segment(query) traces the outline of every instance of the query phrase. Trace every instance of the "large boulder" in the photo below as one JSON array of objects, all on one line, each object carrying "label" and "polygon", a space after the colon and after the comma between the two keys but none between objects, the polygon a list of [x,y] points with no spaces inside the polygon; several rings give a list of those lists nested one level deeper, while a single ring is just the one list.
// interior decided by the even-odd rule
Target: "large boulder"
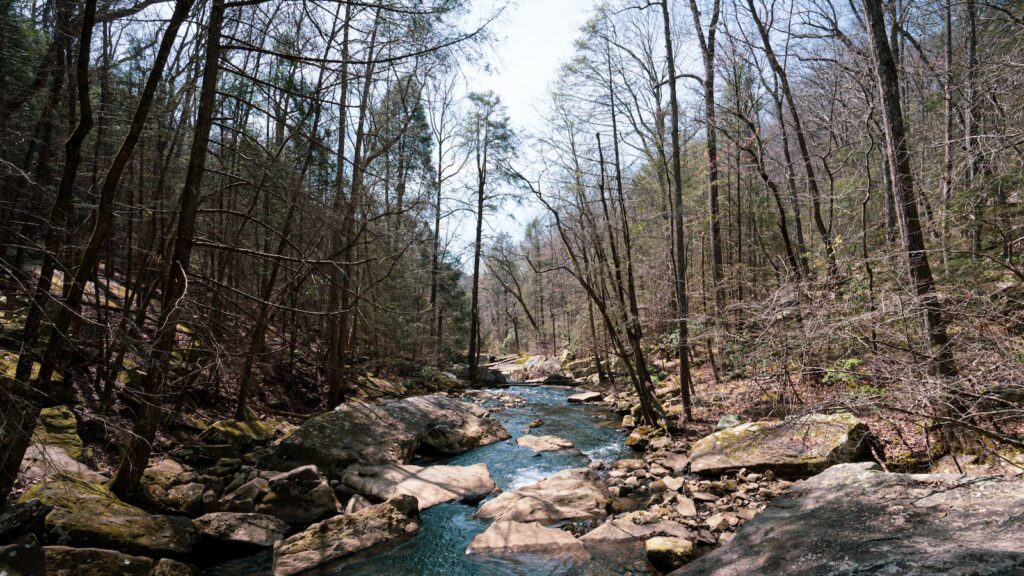
[{"label": "large boulder", "polygon": [[469,449],[507,439],[509,435],[499,422],[488,417],[486,411],[475,405],[441,395],[430,395],[403,399],[377,406],[361,403],[345,403],[330,412],[311,419],[281,441],[273,454],[277,466],[288,465],[314,464],[329,477],[340,478],[348,467],[355,464],[372,465],[408,462],[417,450],[444,455],[453,455]]},{"label": "large boulder", "polygon": [[171,457],[163,457],[154,461],[145,470],[143,474],[143,481],[148,484],[155,485],[167,490],[176,485],[185,483],[184,476],[191,470],[186,466]]},{"label": "large boulder", "polygon": [[94,469],[68,455],[64,449],[58,446],[34,443],[27,448],[19,470],[19,477],[26,482],[30,482],[58,474],[76,476],[91,482],[104,482],[109,479]]},{"label": "large boulder", "polygon": [[536,436],[532,435],[525,435],[517,438],[517,444],[525,447],[537,452],[566,450],[574,448],[573,442],[557,436],[551,435]]},{"label": "large boulder", "polygon": [[606,517],[606,498],[600,487],[586,477],[587,469],[572,469],[560,472],[550,477],[510,492],[506,492],[484,503],[476,513],[476,517],[500,521],[533,522],[549,525],[567,521],[596,522]]},{"label": "large boulder", "polygon": [[415,497],[400,495],[386,502],[360,510],[351,514],[342,514],[315,524],[303,531],[284,540],[279,541],[274,545],[273,576],[289,576],[322,567],[372,546],[415,531],[419,528],[418,507]]},{"label": "large boulder", "polygon": [[334,410],[310,419],[279,443],[274,452],[275,465],[286,468],[314,463],[323,473],[333,477],[340,477],[346,468],[354,464],[401,463],[411,458],[418,445],[418,438],[415,433],[390,415],[383,407],[357,402],[350,402],[338,406]]},{"label": "large boulder", "polygon": [[48,541],[54,544],[118,549],[133,553],[155,556],[170,555],[183,555],[190,552],[197,539],[196,532],[188,518],[153,514],[118,500],[103,484],[91,483],[73,476],[53,476],[37,484],[20,497],[23,503],[35,498],[54,508],[46,517],[45,524]]},{"label": "large boulder", "polygon": [[789,576],[865,574],[956,575],[992,576],[1024,573],[1024,540],[1021,536],[1021,523],[1024,516],[1024,481],[951,475],[927,475],[884,473],[872,469],[871,463],[837,465],[786,490],[753,519],[744,525],[730,542],[677,571],[672,576],[730,576],[785,573]]},{"label": "large boulder", "polygon": [[256,547],[269,547],[279,540],[283,539],[290,528],[288,524],[273,516],[255,513],[216,512],[203,515],[193,521],[202,538],[213,543],[226,543]]},{"label": "large boulder", "polygon": [[[472,384],[485,387],[490,386],[503,386],[507,384],[508,378],[505,373],[497,369],[483,366],[478,366],[475,381],[469,383]],[[456,373],[460,379],[469,381],[469,365],[458,365],[456,368]]]},{"label": "large boulder", "polygon": [[336,514],[341,508],[334,492],[326,480],[321,477],[316,466],[308,465],[271,477],[268,483],[269,490],[256,507],[256,512],[274,516],[292,525],[304,525]]},{"label": "large boulder", "polygon": [[496,367],[515,381],[537,381],[544,380],[553,375],[562,376],[563,374],[561,361],[557,358],[544,356],[530,356],[524,360],[501,364]]},{"label": "large boulder", "polygon": [[257,513],[272,515],[292,525],[301,526],[335,514],[341,509],[334,492],[326,481],[322,481],[314,489],[302,494],[288,493],[271,490],[255,508]]},{"label": "large boulder", "polygon": [[553,528],[548,528],[536,522],[527,523],[511,521],[497,521],[490,525],[487,530],[473,538],[466,551],[467,554],[507,555],[517,555],[535,553],[541,553],[547,555],[565,555],[582,560],[590,557],[582,543],[569,532]]},{"label": "large boulder", "polygon": [[719,431],[696,442],[690,451],[691,472],[716,475],[729,470],[744,468],[750,471],[772,470],[779,475],[806,477],[821,471],[834,464],[855,461],[868,453],[869,430],[866,424],[849,413],[831,414],[816,414],[777,421],[763,421],[743,424]]},{"label": "large boulder", "polygon": [[357,493],[380,500],[386,500],[401,494],[415,496],[421,511],[437,504],[451,501],[478,502],[495,491],[497,487],[491,478],[486,464],[477,464],[470,466],[452,466],[438,465],[425,467],[410,465],[352,466],[340,480],[343,484]]},{"label": "large boulder", "polygon": [[169,511],[181,512],[191,516],[195,516],[202,513],[203,507],[203,496],[206,489],[205,485],[195,482],[190,482],[173,486],[158,498],[159,503],[169,509]]},{"label": "large boulder", "polygon": [[252,418],[243,420],[227,419],[214,422],[200,434],[199,439],[208,444],[220,445],[227,444],[242,448],[246,448],[255,444],[264,444],[274,438],[275,432],[275,426],[271,423]]},{"label": "large boulder", "polygon": [[655,534],[655,529],[647,525],[638,525],[627,519],[620,518],[607,521],[581,537],[581,541],[588,543],[626,542],[646,538]]},{"label": "large boulder", "polygon": [[443,455],[454,455],[470,449],[508,439],[510,435],[499,422],[487,416],[487,411],[476,405],[442,395],[437,394],[407,398],[386,404],[383,409],[419,438],[421,449]]}]

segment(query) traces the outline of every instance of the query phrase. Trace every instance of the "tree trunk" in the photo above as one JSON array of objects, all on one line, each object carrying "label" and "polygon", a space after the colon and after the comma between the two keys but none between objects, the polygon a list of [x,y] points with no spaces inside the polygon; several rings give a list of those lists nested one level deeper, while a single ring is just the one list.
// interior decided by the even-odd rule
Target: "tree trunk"
[{"label": "tree trunk", "polygon": [[[678,321],[679,342],[678,346],[679,366],[679,382],[684,418],[686,422],[693,420],[691,395],[692,381],[689,356],[688,312],[686,286],[686,261],[682,204],[681,146],[679,139],[679,108],[674,51],[672,39],[668,0],[661,0],[667,63],[670,76],[669,85],[671,116],[670,123],[672,150],[674,250],[676,259],[676,276],[675,281]],[[707,93],[709,84],[713,87],[713,69],[705,61],[705,102],[707,106],[710,101],[711,111],[707,112],[709,187],[709,195],[713,194],[717,212],[717,145],[714,141],[715,123],[713,108],[714,104],[713,90]],[[713,32],[709,32],[704,52],[707,59],[709,49],[713,54]],[[695,23],[699,29],[699,14],[695,6],[692,2]],[[718,0],[712,20],[712,30],[717,22]],[[717,213],[711,231],[718,235]],[[719,271],[721,275],[721,254],[719,245],[717,254]],[[716,287],[716,303],[721,287],[720,282]],[[713,248],[717,240],[712,239]]]},{"label": "tree trunk", "polygon": [[923,314],[926,331],[931,349],[932,369],[937,376],[950,377],[956,375],[956,368],[950,347],[944,311],[936,293],[919,220],[900,96],[898,72],[886,35],[884,14],[881,0],[863,0],[874,59],[875,74],[879,89],[890,168],[911,285]]},{"label": "tree trunk", "polygon": [[180,201],[177,229],[170,262],[165,276],[159,316],[145,375],[140,386],[142,393],[146,396],[141,412],[136,418],[124,455],[111,482],[111,490],[120,497],[127,498],[135,493],[149,457],[162,410],[159,404],[176,339],[177,326],[182,310],[179,302],[185,295],[188,285],[188,274],[202,183],[215,111],[220,56],[221,52],[220,40],[224,20],[225,0],[213,0],[207,28],[206,53],[194,135]]}]

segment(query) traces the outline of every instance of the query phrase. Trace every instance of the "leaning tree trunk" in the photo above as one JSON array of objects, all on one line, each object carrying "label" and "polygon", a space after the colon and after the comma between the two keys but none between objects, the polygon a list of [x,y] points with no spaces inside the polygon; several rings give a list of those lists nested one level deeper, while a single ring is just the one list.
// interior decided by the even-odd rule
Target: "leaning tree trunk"
[{"label": "leaning tree trunk", "polygon": [[148,76],[127,134],[122,142],[102,183],[95,213],[94,228],[73,277],[64,305],[56,316],[45,353],[42,360],[38,380],[44,385],[50,381],[55,369],[59,369],[66,360],[70,343],[66,341],[80,309],[86,283],[93,275],[99,262],[101,249],[115,218],[114,205],[120,181],[142,134],[158,86],[181,24],[187,16],[193,0],[178,0],[165,31],[153,65]]},{"label": "leaning tree trunk", "polygon": [[181,196],[176,236],[173,243],[171,260],[164,279],[160,312],[156,324],[159,328],[153,339],[152,349],[148,359],[146,373],[140,385],[141,391],[147,397],[136,419],[124,455],[111,482],[111,491],[123,498],[128,497],[136,491],[150,455],[153,440],[160,420],[161,408],[159,401],[175,344],[178,321],[181,315],[180,301],[185,295],[201,190],[215,109],[221,48],[220,41],[224,18],[225,0],[213,0],[207,31],[207,43],[202,85],[193,141]]}]

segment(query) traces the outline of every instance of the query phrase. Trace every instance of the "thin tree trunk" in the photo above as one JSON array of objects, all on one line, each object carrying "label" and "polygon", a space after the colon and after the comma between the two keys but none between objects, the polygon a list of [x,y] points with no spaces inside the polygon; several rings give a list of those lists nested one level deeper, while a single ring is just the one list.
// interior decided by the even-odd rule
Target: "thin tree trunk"
[{"label": "thin tree trunk", "polygon": [[[679,365],[679,381],[684,421],[693,420],[691,395],[692,381],[689,353],[688,307],[686,280],[686,260],[682,203],[681,147],[679,139],[679,106],[675,62],[668,5],[668,0],[661,0],[667,63],[670,76],[669,81],[672,154],[673,196],[673,218],[676,264],[676,275],[675,282],[678,318],[679,343],[678,347]],[[717,144],[711,141],[707,148],[709,168],[709,195],[714,188],[715,202],[717,206]],[[706,106],[710,101],[711,111],[706,112],[708,139],[714,140],[715,125],[713,93],[705,93]],[[706,59],[714,41],[713,31],[717,22],[718,4],[716,0],[712,22],[704,52]],[[713,70],[705,61],[705,92],[710,84],[713,88]],[[690,4],[694,12],[695,23],[699,29],[699,15],[694,4]],[[713,232],[717,234],[717,220],[712,225]],[[718,255],[718,266],[721,267],[720,245]],[[716,295],[721,285],[716,286]]]}]

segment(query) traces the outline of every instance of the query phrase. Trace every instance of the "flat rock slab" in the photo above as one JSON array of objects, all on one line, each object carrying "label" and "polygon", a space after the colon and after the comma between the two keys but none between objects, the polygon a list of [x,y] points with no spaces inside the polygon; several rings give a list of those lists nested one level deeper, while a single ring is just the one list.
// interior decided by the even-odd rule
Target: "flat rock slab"
[{"label": "flat rock slab", "polygon": [[560,472],[550,477],[520,488],[512,492],[505,492],[481,505],[476,514],[478,518],[524,522],[539,522],[545,525],[566,521],[600,521],[606,516],[606,503],[605,494],[599,486],[586,478],[586,469],[572,469]]},{"label": "flat rock slab", "polygon": [[783,492],[767,508],[739,530],[731,542],[672,573],[672,576],[735,576],[751,574],[785,574],[789,576],[896,574],[904,576],[955,575],[993,576],[1024,573],[1024,539],[1021,535],[1024,512],[1024,481],[993,478],[972,478],[955,475],[916,475],[885,473],[872,470],[870,464],[840,464]]},{"label": "flat rock slab", "polygon": [[716,475],[729,470],[745,468],[751,471],[773,470],[778,475],[805,477],[815,474],[834,464],[856,461],[867,454],[869,429],[866,424],[850,414],[814,414],[780,421],[765,421],[741,424],[712,434],[694,443],[690,455],[690,468],[692,472]]},{"label": "flat rock slab", "polygon": [[649,526],[635,524],[629,520],[623,519],[615,519],[608,521],[581,537],[580,540],[586,543],[616,542],[631,541],[647,538],[654,535],[655,529]]},{"label": "flat rock slab", "polygon": [[499,521],[494,523],[484,532],[474,537],[466,550],[466,554],[513,555],[528,553],[566,555],[580,560],[589,558],[589,554],[581,542],[570,533],[554,528],[548,528],[536,522],[525,523],[510,521]]},{"label": "flat rock slab", "polygon": [[290,576],[321,568],[326,568],[329,564],[372,546],[415,531],[419,529],[418,507],[415,498],[403,495],[378,505],[371,506],[350,514],[342,514],[312,525],[302,532],[277,542],[274,547],[273,576]]},{"label": "flat rock slab", "polygon": [[525,435],[517,438],[517,444],[528,448],[536,452],[565,450],[574,448],[573,442],[566,439],[552,435],[537,436],[533,435]]},{"label": "flat rock slab", "polygon": [[32,436],[32,442],[27,449],[19,468],[19,475],[23,480],[31,482],[56,474],[68,474],[78,476],[92,482],[106,482],[108,478],[83,463],[84,455],[83,443],[78,434],[75,416],[66,406],[42,409]]},{"label": "flat rock slab", "polygon": [[426,467],[410,465],[352,466],[341,479],[343,484],[359,494],[381,500],[386,500],[400,494],[417,497],[419,509],[423,510],[440,503],[453,501],[478,502],[495,491],[497,487],[491,478],[486,464],[477,464],[470,466],[453,466],[439,465]]},{"label": "flat rock slab", "polygon": [[104,482],[109,479],[93,469],[69,456],[63,447],[52,445],[34,443],[27,448],[19,470],[20,477],[27,481],[33,481],[57,474],[75,475],[92,482]]},{"label": "flat rock slab", "polygon": [[600,401],[605,397],[601,392],[588,391],[571,395],[566,399],[570,403],[583,403]]}]

